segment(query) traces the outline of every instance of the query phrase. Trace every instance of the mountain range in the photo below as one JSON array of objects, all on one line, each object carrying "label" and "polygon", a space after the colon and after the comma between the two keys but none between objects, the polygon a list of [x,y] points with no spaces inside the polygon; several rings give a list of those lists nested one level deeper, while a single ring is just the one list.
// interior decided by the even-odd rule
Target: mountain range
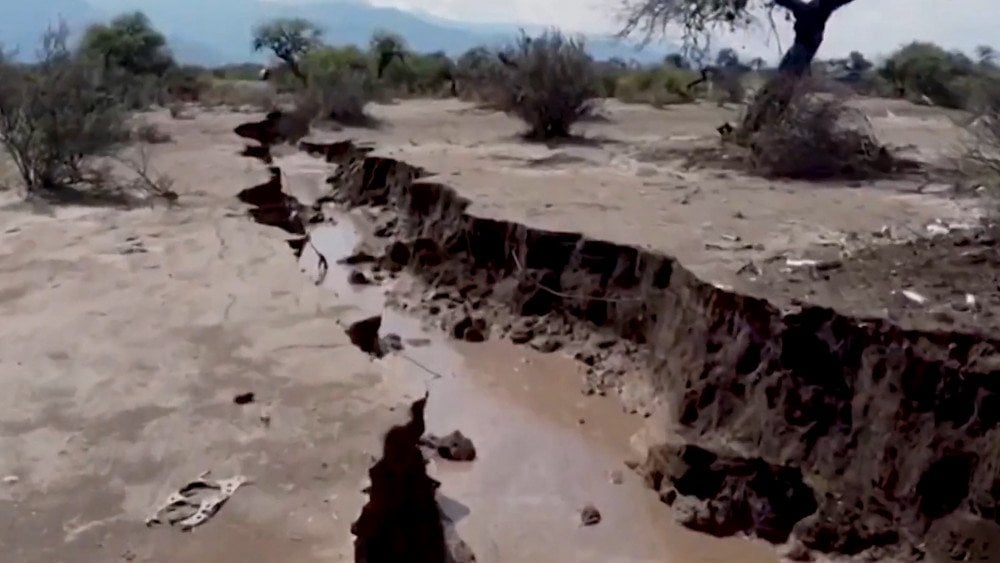
[{"label": "mountain range", "polygon": [[[254,0],[36,0],[32,1],[0,0],[0,44],[9,50],[14,49],[21,59],[33,59],[41,35],[47,27],[61,20],[78,33],[92,23],[108,19],[125,11],[142,10],[167,38],[176,59],[183,63],[210,65],[263,60],[266,56],[250,52],[251,32],[254,25],[273,17],[304,17],[323,27],[325,40],[330,43],[366,45],[373,32],[382,29],[401,34],[413,50],[423,52],[443,51],[454,56],[478,45],[500,45],[512,39],[521,26],[514,24],[474,24],[445,20],[393,8],[375,7],[362,0],[316,0],[294,3]],[[604,59],[615,57],[643,62],[659,61],[670,49],[661,46],[649,46],[641,50],[635,46],[610,37],[591,37],[587,38],[587,48],[595,58]]]}]

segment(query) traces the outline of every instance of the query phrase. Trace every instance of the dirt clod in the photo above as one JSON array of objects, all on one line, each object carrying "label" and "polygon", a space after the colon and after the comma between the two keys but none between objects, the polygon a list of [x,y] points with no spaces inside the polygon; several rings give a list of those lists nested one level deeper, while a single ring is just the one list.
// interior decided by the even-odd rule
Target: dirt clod
[{"label": "dirt clod", "polygon": [[561,341],[551,336],[544,336],[539,336],[531,340],[530,345],[533,349],[543,353],[551,353],[557,351],[563,347],[563,345]]},{"label": "dirt clod", "polygon": [[371,283],[371,281],[365,274],[365,273],[359,270],[352,270],[348,276],[348,283],[352,285],[367,285]]},{"label": "dirt clod", "polygon": [[385,353],[382,349],[378,333],[381,326],[382,319],[381,315],[378,315],[357,321],[351,324],[346,331],[350,339],[351,343],[364,352],[377,358],[383,357]]},{"label": "dirt clod", "polygon": [[443,437],[439,437],[432,435],[428,435],[422,439],[422,443],[426,446],[433,449],[436,453],[444,459],[455,461],[473,461],[476,457],[476,451],[473,442],[457,430]]},{"label": "dirt clod", "polygon": [[247,392],[236,395],[233,399],[233,402],[238,405],[244,405],[249,404],[255,401],[255,394],[252,392]]},{"label": "dirt clod", "polygon": [[600,523],[602,518],[600,513],[596,507],[592,504],[588,504],[581,509],[580,514],[581,524],[584,526],[592,526]]}]

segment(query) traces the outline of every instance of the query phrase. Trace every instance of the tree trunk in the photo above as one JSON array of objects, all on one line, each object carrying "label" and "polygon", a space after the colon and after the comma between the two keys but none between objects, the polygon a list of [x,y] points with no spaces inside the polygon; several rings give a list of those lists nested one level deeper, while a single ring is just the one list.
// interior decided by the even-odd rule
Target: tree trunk
[{"label": "tree trunk", "polygon": [[854,0],[774,0],[775,4],[790,11],[794,19],[794,41],[784,55],[778,67],[778,75],[762,88],[748,108],[740,128],[737,141],[744,145],[767,122],[778,118],[788,106],[795,91],[794,85],[800,78],[809,74],[813,60],[822,42],[827,22],[835,11]]}]

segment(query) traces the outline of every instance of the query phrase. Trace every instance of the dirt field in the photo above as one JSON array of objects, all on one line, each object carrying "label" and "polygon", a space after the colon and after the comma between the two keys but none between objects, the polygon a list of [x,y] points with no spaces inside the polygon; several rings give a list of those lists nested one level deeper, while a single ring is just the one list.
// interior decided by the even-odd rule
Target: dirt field
[{"label": "dirt field", "polygon": [[[11,201],[0,210],[0,377],[7,390],[0,399],[0,538],[11,561],[323,561],[352,559],[350,526],[365,501],[361,485],[385,434],[414,398],[431,389],[429,427],[442,435],[457,427],[472,434],[482,452],[471,468],[441,464],[434,469],[461,533],[482,561],[529,561],[545,552],[551,561],[771,561],[772,549],[743,540],[718,540],[675,527],[666,506],[629,471],[619,487],[606,478],[629,453],[625,437],[639,429],[641,419],[623,416],[613,399],[578,395],[579,365],[505,344],[452,346],[403,319],[388,324],[405,337],[429,336],[436,342],[411,355],[442,378],[394,356],[375,362],[350,345],[343,326],[382,307],[378,287],[362,295],[342,284],[346,271],[333,267],[323,288],[298,270],[280,231],[251,223],[234,194],[269,178],[262,163],[238,156],[243,144],[232,128],[257,116],[202,111],[192,120],[172,120],[164,113],[151,116],[175,141],[157,147],[153,165],[174,178],[178,207],[125,210],[75,206],[37,207]],[[424,168],[471,200],[470,213],[663,251],[710,283],[768,297],[783,305],[802,298],[854,312],[987,329],[997,306],[994,277],[976,277],[996,261],[988,238],[959,242],[961,228],[979,221],[978,200],[925,181],[887,181],[851,186],[773,182],[724,170],[683,169],[679,151],[693,143],[710,143],[715,125],[734,115],[713,106],[678,106],[663,110],[607,103],[606,118],[581,127],[586,142],[554,148],[518,141],[518,122],[453,101],[410,101],[373,109],[384,125],[379,129],[316,133],[315,140],[351,138],[376,145],[378,153]],[[143,527],[143,521],[166,495],[208,469],[218,478],[240,473],[253,479],[211,522],[189,534]],[[944,159],[960,139],[956,127],[928,109],[870,100],[864,106],[885,139],[931,159]],[[286,191],[306,202],[325,192],[331,166],[302,152],[284,151],[279,159]],[[931,223],[948,229],[946,244],[915,243],[914,252],[881,246],[927,233]],[[596,527],[581,528],[574,511],[590,500],[599,504],[605,520]],[[788,259],[842,260],[842,267],[787,271]],[[919,292],[933,301],[921,308],[898,294],[903,288]],[[256,401],[239,407],[232,398],[252,390]],[[985,259],[954,256],[951,249],[975,250]],[[527,422],[506,423],[510,412],[520,412]],[[966,293],[976,296],[976,305],[962,308]],[[949,305],[947,317],[931,306]],[[305,254],[302,269],[316,267]]]},{"label": "dirt field", "polygon": [[[718,168],[683,168],[689,148],[716,144],[715,125],[736,118],[736,111],[707,104],[671,106],[664,110],[606,101],[602,120],[581,125],[582,142],[555,147],[526,144],[515,138],[522,125],[500,114],[478,110],[454,101],[414,101],[375,109],[385,126],[377,132],[354,130],[334,135],[374,143],[379,153],[422,167],[436,176],[426,180],[445,182],[473,201],[470,213],[557,231],[580,232],[591,237],[667,252],[705,280],[787,304],[802,299],[864,314],[883,314],[886,305],[899,303],[894,292],[913,288],[940,302],[953,300],[953,292],[980,294],[991,286],[987,283],[937,291],[914,280],[881,280],[877,271],[866,275],[867,289],[852,282],[811,291],[794,279],[800,272],[766,276],[758,282],[755,270],[784,268],[786,260],[837,260],[868,246],[900,242],[938,232],[930,229],[960,230],[979,224],[981,199],[932,179],[884,180],[862,183],[812,183],[768,180]],[[857,104],[864,109],[883,141],[927,162],[946,163],[961,152],[962,140],[956,116],[895,100],[861,100]],[[972,327],[981,321],[952,311],[957,323]],[[989,270],[973,263],[969,279]],[[905,307],[899,313],[922,319],[922,313]],[[961,257],[946,265],[946,275],[952,275]]]}]

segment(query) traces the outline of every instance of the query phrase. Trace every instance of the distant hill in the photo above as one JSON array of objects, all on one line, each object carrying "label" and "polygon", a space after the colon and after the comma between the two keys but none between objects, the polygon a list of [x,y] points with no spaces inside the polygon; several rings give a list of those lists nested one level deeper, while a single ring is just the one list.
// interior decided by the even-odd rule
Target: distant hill
[{"label": "distant hill", "polygon": [[[0,0],[0,43],[8,48],[18,47],[23,58],[32,58],[38,43],[38,38],[48,25],[62,18],[73,28],[79,30],[89,24],[128,10],[141,9],[167,37],[178,60],[187,63],[210,65],[265,59],[265,55],[255,55],[250,51],[251,29],[255,24],[272,17],[305,17],[324,27],[326,40],[331,43],[366,45],[373,31],[383,28],[402,35],[414,51],[443,51],[451,55],[457,55],[476,45],[498,45],[510,41],[519,27],[513,24],[486,25],[447,21],[391,8],[374,7],[360,0],[315,0],[305,3],[286,4],[256,0],[37,0],[25,2],[18,0]],[[618,57],[646,62],[662,60],[668,49],[649,47],[641,51],[611,38],[589,37],[588,48],[596,58]]]}]

